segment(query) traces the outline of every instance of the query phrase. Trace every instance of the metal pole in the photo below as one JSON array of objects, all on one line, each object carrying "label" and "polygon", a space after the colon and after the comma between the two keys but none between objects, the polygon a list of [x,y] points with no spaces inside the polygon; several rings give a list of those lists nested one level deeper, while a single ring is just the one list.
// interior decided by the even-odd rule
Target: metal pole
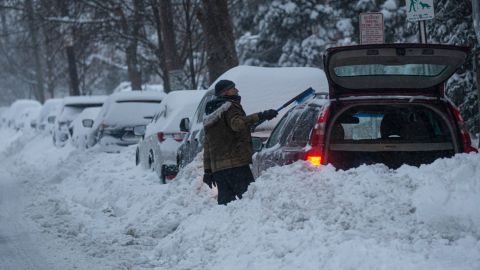
[{"label": "metal pole", "polygon": [[418,22],[419,27],[420,39],[420,43],[425,44],[427,43],[427,38],[426,25],[424,20],[422,20]]},{"label": "metal pole", "polygon": [[[480,117],[480,50],[476,49],[478,50],[475,50],[475,55],[474,59],[475,67],[476,78],[477,94],[478,94],[477,99],[479,111],[478,113]],[[477,146],[478,147],[480,148],[480,137],[478,137],[479,142]],[[479,135],[480,135],[480,131],[477,130]],[[480,129],[480,124],[479,127]]]},{"label": "metal pole", "polygon": [[[476,33],[477,39],[477,47],[475,51],[475,60],[476,78],[477,94],[478,92],[477,100],[479,111],[478,110],[479,122],[480,120],[480,52],[478,47],[478,43],[480,43],[480,5],[479,0],[472,0],[472,15],[474,27]],[[480,122],[479,124],[479,128],[477,131],[479,135],[480,133]],[[480,147],[480,139],[479,137],[479,142],[478,147]]]}]

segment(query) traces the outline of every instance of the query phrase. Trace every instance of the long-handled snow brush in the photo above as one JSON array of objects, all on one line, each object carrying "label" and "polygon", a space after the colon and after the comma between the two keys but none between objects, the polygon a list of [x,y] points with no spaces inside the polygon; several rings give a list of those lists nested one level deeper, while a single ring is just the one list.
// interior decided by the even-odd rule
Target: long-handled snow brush
[{"label": "long-handled snow brush", "polygon": [[[315,95],[315,90],[311,87],[303,91],[299,94],[282,105],[275,111],[279,112],[294,102],[300,103],[304,101],[308,98],[314,95]],[[252,126],[251,127],[251,132],[253,132],[257,126],[258,126],[267,120],[262,120],[260,121],[259,121]]]}]

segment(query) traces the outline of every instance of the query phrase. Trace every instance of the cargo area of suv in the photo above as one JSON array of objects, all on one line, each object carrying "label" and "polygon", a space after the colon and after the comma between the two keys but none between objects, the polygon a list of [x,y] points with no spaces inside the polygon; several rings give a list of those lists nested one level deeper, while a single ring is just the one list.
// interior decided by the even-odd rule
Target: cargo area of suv
[{"label": "cargo area of suv", "polygon": [[342,169],[356,167],[362,164],[368,164],[383,163],[392,168],[397,168],[404,164],[417,166],[430,163],[439,158],[452,156],[460,150],[455,134],[456,130],[452,125],[448,114],[437,105],[404,103],[398,103],[392,104],[362,104],[348,105],[339,109],[333,116],[329,134],[326,141],[326,152],[324,158],[337,168]]}]

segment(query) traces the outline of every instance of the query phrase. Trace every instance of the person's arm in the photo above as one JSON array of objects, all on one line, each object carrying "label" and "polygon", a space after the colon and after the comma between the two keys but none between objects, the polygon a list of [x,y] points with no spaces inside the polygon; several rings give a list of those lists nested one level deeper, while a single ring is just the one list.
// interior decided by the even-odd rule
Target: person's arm
[{"label": "person's arm", "polygon": [[248,128],[250,126],[257,122],[259,120],[259,116],[258,113],[253,114],[246,116],[244,116],[242,111],[241,110],[237,108],[231,107],[226,113],[227,122],[230,127],[233,131],[238,132]]}]

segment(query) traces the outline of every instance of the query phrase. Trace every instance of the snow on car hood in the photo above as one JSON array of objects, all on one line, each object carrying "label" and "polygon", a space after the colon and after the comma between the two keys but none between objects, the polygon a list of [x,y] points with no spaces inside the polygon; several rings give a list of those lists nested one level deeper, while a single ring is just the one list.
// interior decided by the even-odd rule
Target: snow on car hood
[{"label": "snow on car hood", "polygon": [[[166,185],[159,184],[156,174],[134,166],[135,147],[128,147],[118,154],[103,153],[95,147],[87,151],[78,151],[68,147],[59,149],[51,146],[50,137],[20,135],[13,140],[3,140],[12,134],[0,129],[0,169],[8,170],[28,187],[32,203],[26,211],[46,233],[73,243],[79,243],[92,258],[98,261],[99,269],[106,264],[113,270],[128,266],[133,269],[146,267],[160,269],[401,269],[477,269],[480,258],[480,213],[477,209],[480,202],[480,154],[461,154],[449,159],[442,159],[420,168],[405,166],[393,171],[382,165],[363,166],[346,171],[336,171],[332,166],[311,167],[306,161],[269,169],[250,186],[243,199],[224,206],[218,206],[212,193],[202,182],[202,153],[180,173],[174,181]],[[7,152],[12,155],[7,159],[3,158]],[[61,258],[62,253],[54,255]]]}]

